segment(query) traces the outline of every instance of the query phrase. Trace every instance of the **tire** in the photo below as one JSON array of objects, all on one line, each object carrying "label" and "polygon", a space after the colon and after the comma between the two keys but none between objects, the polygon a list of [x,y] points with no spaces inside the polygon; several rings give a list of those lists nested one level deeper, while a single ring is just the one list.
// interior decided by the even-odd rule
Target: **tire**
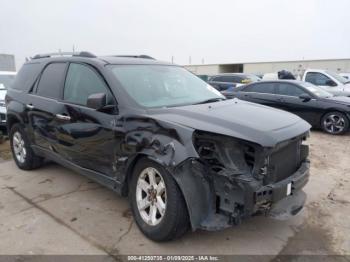
[{"label": "tire", "polygon": [[[157,163],[146,158],[141,158],[135,166],[129,186],[129,199],[131,207],[136,223],[145,236],[154,241],[168,241],[179,237],[186,233],[189,227],[189,218],[184,198],[178,186],[167,170]],[[156,190],[152,192],[151,182],[150,175],[153,173],[157,185]],[[141,203],[148,203],[149,203],[143,206],[150,206],[143,209]],[[165,209],[162,209],[162,202],[165,203]],[[153,217],[151,209],[155,210],[155,214]],[[145,188],[151,191],[146,194]],[[165,190],[163,190],[162,182],[164,182],[164,186]],[[163,201],[158,201],[160,196]],[[152,205],[150,198],[154,201]],[[161,211],[165,211],[162,216]],[[139,197],[144,200],[141,202]],[[149,217],[147,217],[147,213],[149,213]]]},{"label": "tire", "polygon": [[30,146],[30,142],[25,132],[20,124],[16,124],[11,127],[9,138],[10,138],[10,144],[13,157],[16,164],[20,169],[27,170],[31,170],[42,166],[43,158],[36,155]]},{"label": "tire", "polygon": [[341,135],[348,131],[349,127],[349,120],[346,116],[346,115],[340,112],[334,111],[335,112],[330,112],[326,114],[322,117],[321,124],[322,129],[326,132],[333,135]]}]

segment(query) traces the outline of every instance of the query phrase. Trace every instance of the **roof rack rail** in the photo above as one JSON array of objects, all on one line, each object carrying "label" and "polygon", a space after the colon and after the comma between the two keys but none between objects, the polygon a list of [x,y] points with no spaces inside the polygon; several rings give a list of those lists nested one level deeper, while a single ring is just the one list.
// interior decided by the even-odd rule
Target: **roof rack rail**
[{"label": "roof rack rail", "polygon": [[52,53],[42,54],[38,54],[31,58],[32,59],[49,58],[49,57],[58,56],[72,56],[85,57],[94,58],[97,56],[89,52],[83,51],[81,52],[62,52]]},{"label": "roof rack rail", "polygon": [[150,56],[146,55],[115,55],[115,57],[119,57],[134,58],[138,58],[149,59],[156,60],[156,59]]}]

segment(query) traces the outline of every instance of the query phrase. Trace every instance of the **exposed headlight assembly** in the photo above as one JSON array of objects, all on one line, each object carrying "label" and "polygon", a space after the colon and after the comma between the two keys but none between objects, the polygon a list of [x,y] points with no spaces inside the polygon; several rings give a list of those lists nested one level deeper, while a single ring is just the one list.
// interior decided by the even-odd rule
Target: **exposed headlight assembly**
[{"label": "exposed headlight assembly", "polygon": [[[228,172],[233,175],[252,173],[255,168],[256,156],[257,150],[255,145],[251,143],[230,137],[206,132],[196,131],[194,134],[193,141],[194,145],[201,160],[207,164],[211,171],[219,173],[220,172]],[[267,174],[267,167],[266,170],[261,170],[263,175]]]}]

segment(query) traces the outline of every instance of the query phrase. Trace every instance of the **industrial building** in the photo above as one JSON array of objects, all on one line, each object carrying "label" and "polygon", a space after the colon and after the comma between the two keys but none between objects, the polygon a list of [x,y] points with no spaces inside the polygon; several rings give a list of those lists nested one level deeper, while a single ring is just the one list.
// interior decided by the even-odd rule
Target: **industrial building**
[{"label": "industrial building", "polygon": [[0,54],[0,71],[16,71],[15,60],[15,56],[10,54]]},{"label": "industrial building", "polygon": [[222,73],[249,73],[260,74],[276,72],[282,70],[287,70],[291,72],[295,75],[301,75],[305,69],[309,68],[316,69],[327,69],[336,72],[350,72],[350,58],[348,59],[333,59],[311,60],[289,61],[267,62],[257,62],[241,63],[219,64],[212,64],[190,65],[185,65],[186,68],[192,72],[199,75],[212,75]]}]

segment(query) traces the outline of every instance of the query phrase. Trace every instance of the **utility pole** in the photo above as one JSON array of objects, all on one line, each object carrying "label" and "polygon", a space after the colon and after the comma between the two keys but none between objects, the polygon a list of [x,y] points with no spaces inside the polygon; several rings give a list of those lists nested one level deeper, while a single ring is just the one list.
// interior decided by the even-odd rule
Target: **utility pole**
[{"label": "utility pole", "polygon": [[172,56],[171,59],[171,63],[174,64],[174,56]]},{"label": "utility pole", "polygon": [[191,65],[191,56],[189,56],[189,65]]}]

